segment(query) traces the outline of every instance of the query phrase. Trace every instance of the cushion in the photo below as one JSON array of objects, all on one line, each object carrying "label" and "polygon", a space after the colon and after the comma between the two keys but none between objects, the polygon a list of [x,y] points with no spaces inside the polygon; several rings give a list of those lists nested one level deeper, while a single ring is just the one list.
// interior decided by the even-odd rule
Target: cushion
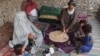
[{"label": "cushion", "polygon": [[43,6],[41,10],[40,15],[50,15],[59,16],[61,12],[61,8],[57,8],[45,6]]},{"label": "cushion", "polygon": [[49,15],[40,15],[39,18],[44,19],[51,19],[58,20],[58,17],[57,16]]},{"label": "cushion", "polygon": [[59,22],[58,17],[59,16],[61,12],[61,8],[57,8],[45,6],[43,6],[40,13],[39,20],[39,21],[49,23],[56,24],[60,24],[60,20]]}]

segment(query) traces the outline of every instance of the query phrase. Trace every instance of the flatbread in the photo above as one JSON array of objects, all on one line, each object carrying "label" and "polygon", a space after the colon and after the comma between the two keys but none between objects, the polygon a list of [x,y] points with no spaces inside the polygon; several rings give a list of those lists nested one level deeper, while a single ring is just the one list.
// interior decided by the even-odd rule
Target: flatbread
[{"label": "flatbread", "polygon": [[55,42],[64,42],[68,41],[69,38],[67,34],[62,32],[63,31],[52,31],[54,32],[50,32],[49,35],[49,39]]}]

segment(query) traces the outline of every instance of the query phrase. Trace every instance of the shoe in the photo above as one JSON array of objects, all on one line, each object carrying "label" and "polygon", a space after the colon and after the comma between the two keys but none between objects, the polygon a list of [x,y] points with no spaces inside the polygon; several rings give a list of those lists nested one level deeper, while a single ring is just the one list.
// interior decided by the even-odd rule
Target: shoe
[{"label": "shoe", "polygon": [[14,47],[13,43],[11,42],[13,41],[9,41],[9,47],[12,48]]}]

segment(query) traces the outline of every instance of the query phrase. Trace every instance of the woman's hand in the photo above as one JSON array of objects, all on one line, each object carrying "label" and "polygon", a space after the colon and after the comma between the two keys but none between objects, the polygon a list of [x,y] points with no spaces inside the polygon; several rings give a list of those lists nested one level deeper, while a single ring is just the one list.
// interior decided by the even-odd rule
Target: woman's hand
[{"label": "woman's hand", "polygon": [[63,30],[64,34],[66,31],[64,27]]},{"label": "woman's hand", "polygon": [[67,34],[69,31],[68,27],[65,31]]},{"label": "woman's hand", "polygon": [[35,35],[36,34],[30,33],[28,37],[30,39],[37,39]]}]

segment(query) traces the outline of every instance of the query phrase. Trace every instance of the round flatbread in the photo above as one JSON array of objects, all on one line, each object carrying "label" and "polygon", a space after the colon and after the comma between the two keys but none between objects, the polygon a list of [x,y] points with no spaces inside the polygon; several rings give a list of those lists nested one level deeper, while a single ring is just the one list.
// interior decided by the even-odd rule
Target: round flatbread
[{"label": "round flatbread", "polygon": [[49,38],[51,41],[58,42],[64,42],[68,41],[69,38],[67,34],[62,32],[63,31],[54,31],[49,33]]}]

